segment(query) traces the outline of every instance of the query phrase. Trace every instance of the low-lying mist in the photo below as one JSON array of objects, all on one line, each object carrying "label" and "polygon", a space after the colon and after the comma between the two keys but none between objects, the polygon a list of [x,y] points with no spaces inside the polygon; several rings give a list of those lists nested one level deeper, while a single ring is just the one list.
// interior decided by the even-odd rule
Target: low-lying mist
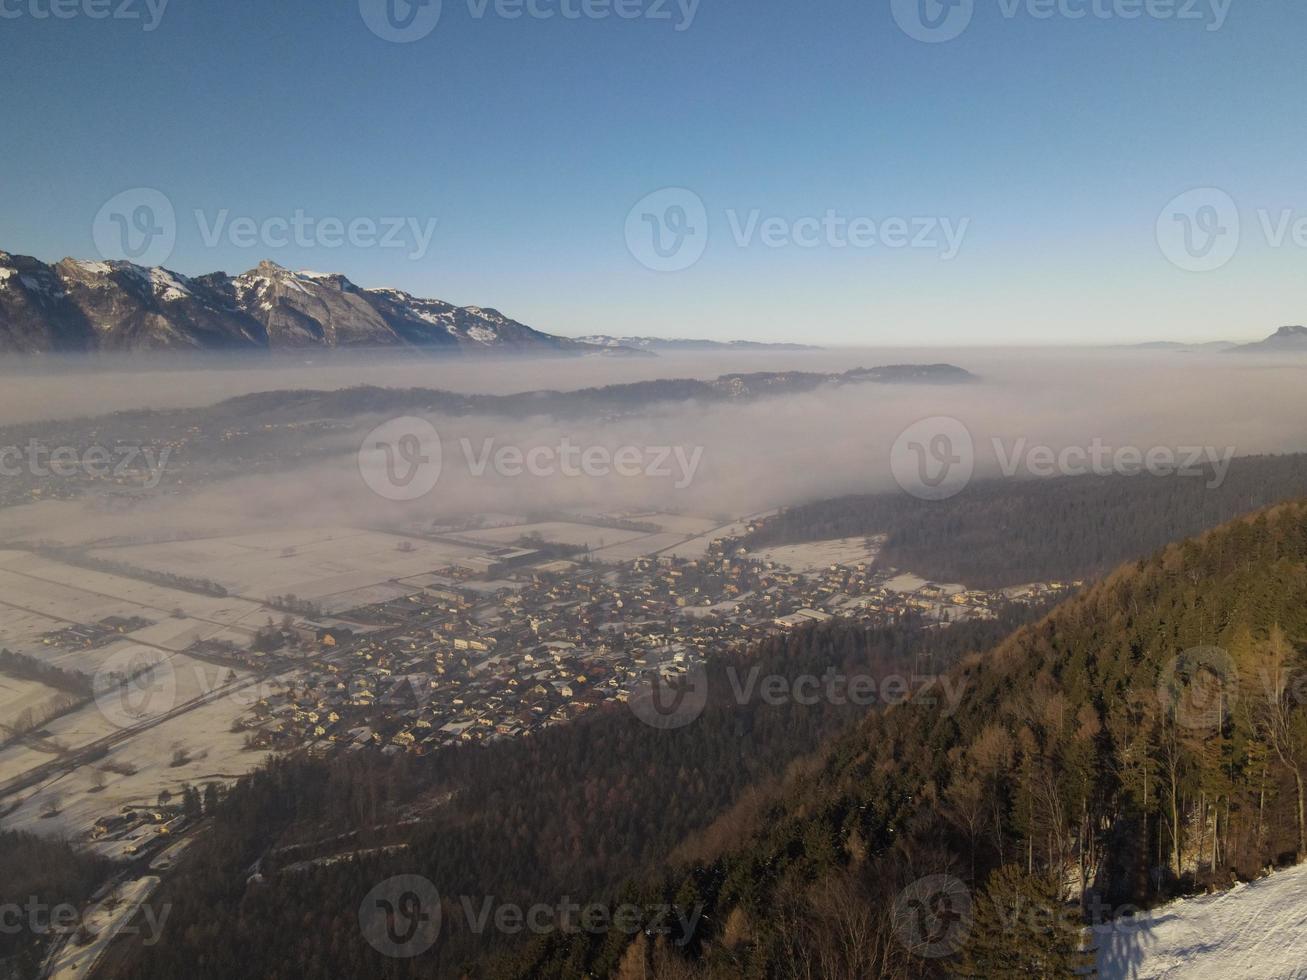
[{"label": "low-lying mist", "polygon": [[[844,350],[764,355],[755,353],[573,361],[499,361],[402,364],[367,359],[353,367],[341,359],[244,373],[231,368],[50,374],[11,380],[2,397],[20,416],[210,402],[245,391],[374,383],[497,392],[580,387],[659,377],[713,377],[725,372],[790,369],[841,371],[857,365],[948,360],[981,376],[971,385],[853,385],[806,394],[708,406],[692,403],[666,405],[638,416],[581,422],[477,417],[428,419],[439,434],[440,477],[428,494],[402,502],[369,488],[360,473],[358,453],[364,433],[385,418],[360,419],[348,432],[287,444],[286,450],[328,448],[312,465],[196,486],[118,515],[89,510],[85,504],[58,504],[60,533],[102,539],[148,531],[151,535],[292,524],[376,524],[501,512],[662,510],[731,519],[814,498],[901,489],[890,467],[892,447],[904,429],[928,417],[956,418],[972,436],[976,478],[1006,474],[1016,478],[1085,470],[1099,446],[1099,465],[1116,466],[1118,450],[1176,450],[1175,467],[1198,461],[1220,465],[1230,455],[1307,451],[1307,362],[1165,352],[1057,350],[890,351]],[[0,528],[6,538],[39,536],[54,511],[19,507],[0,513]],[[434,460],[433,446],[425,445],[420,455]]]}]

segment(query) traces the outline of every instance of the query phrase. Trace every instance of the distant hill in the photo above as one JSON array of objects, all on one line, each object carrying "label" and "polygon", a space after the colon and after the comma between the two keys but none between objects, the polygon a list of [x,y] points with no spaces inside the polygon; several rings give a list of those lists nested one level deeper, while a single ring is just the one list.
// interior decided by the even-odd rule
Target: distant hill
[{"label": "distant hill", "polygon": [[1222,352],[1245,353],[1288,351],[1307,351],[1307,326],[1283,326],[1270,336],[1262,340],[1249,343],[1238,343],[1227,341],[1200,342],[1158,341],[1127,345],[1121,345],[1129,349],[1186,352]]},{"label": "distant hill", "polygon": [[[334,391],[306,390],[279,390],[239,396],[209,408],[179,410],[172,413],[144,413],[157,422],[163,418],[188,420],[193,416],[209,418],[258,418],[266,421],[323,418],[346,418],[372,413],[407,411],[436,411],[451,415],[490,414],[508,417],[551,416],[557,418],[599,417],[622,412],[636,412],[655,405],[694,400],[707,403],[746,400],[861,384],[958,384],[976,381],[977,377],[964,369],[948,364],[896,365],[853,369],[843,373],[793,372],[732,373],[709,381],[690,379],[664,379],[569,391],[533,391],[502,395],[471,395],[433,389],[400,389],[360,386]],[[125,413],[117,418],[126,419],[133,413]]]},{"label": "distant hill", "polygon": [[1288,352],[1307,351],[1307,326],[1284,326],[1262,341],[1231,347],[1231,353]]},{"label": "distant hill", "polygon": [[620,348],[655,352],[668,351],[740,350],[749,351],[805,351],[822,349],[815,346],[791,343],[769,343],[739,340],[731,341],[718,341],[675,338],[635,337],[619,337],[607,335],[593,335],[577,338],[578,342],[609,348]]},{"label": "distant hill", "polygon": [[159,267],[148,268],[125,262],[63,260],[51,266],[35,258],[0,252],[0,353],[37,353],[67,351],[207,350],[416,347],[453,353],[504,351],[562,354],[634,354],[619,345],[598,346],[543,333],[490,308],[457,306],[391,289],[362,289],[343,275],[292,271],[266,261],[237,277],[218,272],[192,278]]},{"label": "distant hill", "polygon": [[1169,341],[1157,341],[1139,344],[1129,345],[1132,349],[1147,350],[1169,350],[1179,352],[1207,351],[1220,352],[1232,349],[1239,345],[1228,341],[1219,341],[1192,343]]}]

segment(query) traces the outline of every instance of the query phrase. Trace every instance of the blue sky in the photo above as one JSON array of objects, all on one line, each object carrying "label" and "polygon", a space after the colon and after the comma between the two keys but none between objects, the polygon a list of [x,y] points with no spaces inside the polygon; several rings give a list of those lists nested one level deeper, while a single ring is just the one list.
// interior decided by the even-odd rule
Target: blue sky
[{"label": "blue sky", "polygon": [[[604,332],[874,345],[1068,343],[1249,337],[1307,319],[1307,77],[1300,64],[1307,10],[1298,0],[1151,0],[1153,16],[1128,17],[1144,0],[975,0],[966,29],[949,42],[923,43],[898,26],[891,1],[700,0],[691,17],[673,0],[625,0],[636,17],[508,18],[477,0],[443,0],[438,25],[420,40],[393,44],[370,31],[357,0],[258,2],[170,0],[152,31],[145,0],[98,0],[140,17],[92,19],[81,0],[68,0],[71,18],[42,17],[52,0],[0,0],[0,84],[4,97],[0,248],[43,258],[97,257],[96,221],[108,200],[137,187],[159,190],[176,209],[176,235],[165,265],[184,273],[246,270],[265,257],[290,267],[344,272],[361,285],[390,285],[464,304],[490,305],[539,328],[569,335]],[[299,214],[315,223],[406,220],[396,248],[308,236],[297,244],[259,230],[252,245],[228,232],[238,218],[257,225]],[[674,229],[668,202],[701,201],[689,216],[703,253],[684,269],[657,271],[639,234]],[[1231,237],[1229,206],[1239,220],[1238,248],[1197,272],[1158,227],[1194,219]],[[1186,220],[1169,202],[1194,188],[1215,188]],[[661,188],[682,188],[693,197],[662,198],[627,222],[633,206]],[[536,0],[542,11],[580,10],[580,0]],[[865,232],[855,245],[829,224]],[[436,221],[428,248],[414,232]],[[900,218],[918,248],[893,234]]]}]

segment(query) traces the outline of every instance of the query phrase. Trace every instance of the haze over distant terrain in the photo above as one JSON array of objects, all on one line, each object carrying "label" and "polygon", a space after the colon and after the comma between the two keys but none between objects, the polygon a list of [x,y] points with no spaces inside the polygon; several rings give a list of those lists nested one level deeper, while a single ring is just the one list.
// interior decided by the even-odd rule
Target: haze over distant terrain
[{"label": "haze over distant terrain", "polygon": [[[1170,352],[959,350],[946,358],[980,378],[974,384],[851,385],[739,403],[670,402],[604,417],[563,419],[415,412],[430,419],[443,444],[445,465],[437,491],[415,504],[380,501],[361,484],[355,456],[364,432],[390,416],[353,418],[344,428],[308,417],[303,420],[325,428],[289,427],[283,454],[270,442],[274,469],[229,471],[219,485],[194,487],[153,507],[141,520],[175,526],[283,522],[307,523],[561,507],[610,508],[673,507],[705,514],[746,514],[818,497],[897,489],[889,464],[891,447],[906,428],[926,418],[956,418],[971,435],[977,475],[1038,476],[1035,453],[1188,446],[1208,459],[1307,450],[1307,399],[1297,366],[1280,358]],[[853,367],[941,360],[940,351],[833,350],[820,352],[676,354],[638,360],[504,360],[451,363],[351,355],[276,362],[251,371],[243,361],[221,361],[222,366],[121,371],[60,360],[42,374],[11,372],[0,389],[0,412],[10,425],[54,414],[65,419],[112,410],[200,407],[249,392],[376,386],[506,394],[545,388],[560,391],[662,378],[713,378],[735,371],[845,371]],[[488,441],[494,447],[557,447],[564,439],[579,445],[680,447],[688,457],[701,451],[691,480],[570,480],[560,475],[512,477],[472,473],[467,457],[481,454]],[[5,516],[8,534],[32,534],[48,517],[28,525],[19,508]],[[79,423],[61,438],[82,441],[85,426]],[[131,431],[151,434],[152,422],[137,419]],[[95,428],[104,438],[115,426],[109,418]],[[46,439],[58,441],[65,426],[52,426]],[[241,416],[242,425],[258,427],[261,416]]]}]

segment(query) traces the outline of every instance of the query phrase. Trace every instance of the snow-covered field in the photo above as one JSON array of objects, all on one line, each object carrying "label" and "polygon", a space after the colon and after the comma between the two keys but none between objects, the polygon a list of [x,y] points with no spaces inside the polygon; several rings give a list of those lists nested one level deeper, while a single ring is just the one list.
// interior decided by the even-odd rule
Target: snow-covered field
[{"label": "snow-covered field", "polygon": [[1099,976],[1105,980],[1282,980],[1307,978],[1307,865],[1301,865],[1219,894],[1182,900],[1143,914],[1137,924],[1106,927],[1097,932]]},{"label": "snow-covered field", "polygon": [[[232,719],[248,709],[248,699],[258,692],[252,687],[173,718],[115,747],[106,759],[65,774],[58,774],[23,794],[23,802],[4,819],[6,827],[48,834],[75,836],[87,832],[99,816],[118,812],[123,804],[149,805],[163,789],[177,795],[184,783],[201,786],[212,779],[224,783],[260,764],[268,753],[244,749],[244,734],[230,731]],[[24,746],[13,746],[0,755],[0,775],[7,776],[51,759]],[[80,733],[82,740],[110,729],[93,705],[68,718],[66,725],[90,730]],[[102,769],[106,763],[134,771],[127,775]],[[189,761],[172,766],[174,752],[181,749]],[[54,817],[44,815],[51,802],[60,810]],[[79,740],[61,731],[57,733],[71,743]],[[98,791],[93,788],[98,777],[105,784]]]},{"label": "snow-covered field", "polygon": [[822,571],[831,565],[856,565],[862,563],[873,564],[878,556],[880,548],[876,539],[865,536],[844,538],[767,548],[755,551],[750,557],[765,561],[773,561],[798,573],[805,574]]},{"label": "snow-covered field", "polygon": [[[347,527],[330,527],[239,535],[107,549],[97,553],[100,557],[176,574],[215,579],[232,592],[260,601],[270,595],[295,594],[304,598],[317,599],[432,570],[481,552],[442,542],[433,542]],[[403,541],[410,550],[398,550]]]}]

